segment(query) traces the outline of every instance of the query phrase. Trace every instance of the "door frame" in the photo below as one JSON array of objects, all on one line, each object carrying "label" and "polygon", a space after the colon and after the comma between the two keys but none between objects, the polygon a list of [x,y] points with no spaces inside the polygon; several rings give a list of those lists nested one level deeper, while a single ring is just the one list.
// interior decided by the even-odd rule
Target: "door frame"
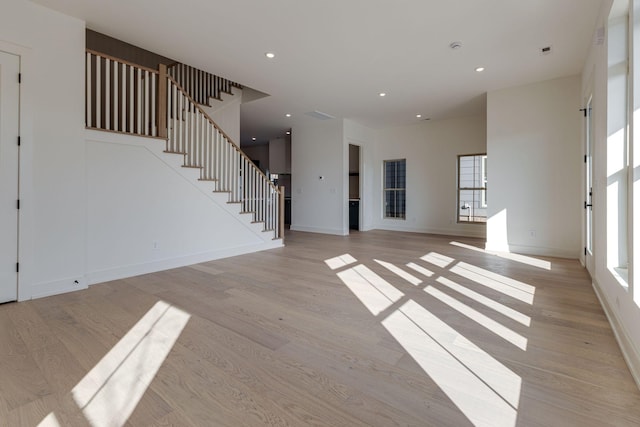
[{"label": "door frame", "polygon": [[592,277],[594,277],[595,271],[595,232],[594,189],[594,183],[595,171],[594,162],[595,158],[594,111],[594,96],[593,92],[592,79],[590,78],[585,90],[583,100],[583,149],[584,159],[582,171],[582,188],[584,207],[583,205],[582,222],[583,246],[582,259],[584,266]]},{"label": "door frame", "polygon": [[33,197],[34,193],[33,170],[34,147],[33,140],[33,112],[36,104],[31,82],[35,79],[32,75],[33,53],[32,49],[26,46],[6,41],[0,40],[0,51],[19,56],[20,60],[19,68],[22,79],[19,90],[19,132],[21,139],[21,143],[19,151],[18,180],[18,196],[21,201],[21,205],[18,211],[18,232],[17,253],[20,266],[18,274],[18,301],[23,301],[32,298],[31,284],[34,280],[33,260],[35,259],[35,222],[33,208]]},{"label": "door frame", "polygon": [[0,53],[4,55],[13,57],[11,61],[16,61],[17,69],[17,73],[15,77],[17,86],[13,90],[17,89],[17,99],[10,101],[13,109],[13,101],[17,104],[14,111],[16,115],[14,124],[16,132],[15,151],[11,149],[12,141],[5,141],[11,153],[15,153],[15,157],[12,161],[16,162],[14,171],[15,175],[10,182],[11,187],[15,186],[16,207],[15,216],[15,253],[16,270],[15,273],[15,292],[8,289],[11,294],[12,291],[15,298],[0,302],[10,302],[19,300],[20,279],[19,262],[20,232],[20,169],[21,143],[20,139],[21,115],[21,83],[19,77],[21,77],[22,59],[21,55],[5,50],[0,45]]}]

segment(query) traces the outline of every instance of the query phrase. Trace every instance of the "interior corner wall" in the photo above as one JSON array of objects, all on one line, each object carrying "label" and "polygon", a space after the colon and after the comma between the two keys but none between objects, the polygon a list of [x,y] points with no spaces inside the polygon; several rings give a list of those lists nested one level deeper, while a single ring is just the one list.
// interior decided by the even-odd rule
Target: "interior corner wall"
[{"label": "interior corner wall", "polygon": [[222,100],[210,99],[211,106],[201,105],[203,109],[213,120],[224,133],[236,144],[240,145],[240,119],[243,90],[238,88],[232,88],[233,95],[225,93],[221,94]]},{"label": "interior corner wall", "polygon": [[266,173],[267,170],[269,170],[269,144],[262,144],[258,145],[249,146],[243,145],[241,148],[244,153],[253,161],[257,161],[261,170]]},{"label": "interior corner wall", "polygon": [[572,76],[488,93],[487,106],[488,199],[487,249],[501,251],[512,251],[528,254],[579,258],[581,246],[581,231],[582,199],[581,178],[582,174],[581,117],[577,109],[581,106],[580,76]]},{"label": "interior corner wall", "polygon": [[346,207],[345,182],[345,165],[347,149],[344,143],[344,121],[336,119],[320,120],[309,118],[299,118],[292,128],[292,145],[291,149],[292,167],[292,230],[341,235],[348,235],[348,224],[345,218]]},{"label": "interior corner wall", "polygon": [[[371,218],[373,228],[393,230],[479,237],[485,238],[485,225],[457,223],[457,155],[486,153],[486,120],[484,115],[468,117],[434,121],[423,121],[418,124],[382,129],[375,132],[375,147],[371,151],[372,156],[367,161],[373,179],[366,181],[366,190],[370,195],[372,200],[367,209],[367,218]],[[406,219],[383,219],[383,161],[406,158],[407,175],[406,202]]]},{"label": "interior corner wall", "polygon": [[0,16],[0,50],[20,55],[22,79],[21,92],[21,135],[20,196],[21,200],[20,221],[20,254],[19,299],[24,300],[36,296],[84,287],[86,227],[86,195],[84,138],[84,93],[85,29],[84,22],[24,0],[3,0]]}]

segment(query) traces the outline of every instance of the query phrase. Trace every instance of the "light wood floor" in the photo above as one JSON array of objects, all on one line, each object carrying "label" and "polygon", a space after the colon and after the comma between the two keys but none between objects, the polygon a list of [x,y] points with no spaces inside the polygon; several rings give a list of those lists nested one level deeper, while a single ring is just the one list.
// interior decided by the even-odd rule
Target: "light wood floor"
[{"label": "light wood floor", "polygon": [[[52,413],[61,425],[89,425],[71,391],[159,300],[190,314],[189,320],[125,425],[228,426],[286,425],[291,426],[466,426],[484,424],[474,413],[490,408],[484,425],[539,426],[640,426],[640,397],[584,269],[574,260],[550,259],[549,270],[450,244],[452,240],[481,248],[480,240],[373,231],[344,237],[288,232],[286,247],[92,286],[89,290],[26,302],[0,305],[0,426],[36,426]],[[515,413],[514,420],[492,419],[492,404],[504,406]],[[348,254],[356,261],[333,269],[324,261]],[[474,392],[474,387],[486,387],[486,394]],[[455,266],[476,272],[469,276]],[[414,322],[404,329],[398,324]]]}]

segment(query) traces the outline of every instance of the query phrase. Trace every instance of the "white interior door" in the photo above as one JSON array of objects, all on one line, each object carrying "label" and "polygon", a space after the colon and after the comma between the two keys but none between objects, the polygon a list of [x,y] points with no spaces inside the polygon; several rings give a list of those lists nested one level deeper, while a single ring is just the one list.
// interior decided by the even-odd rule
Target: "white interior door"
[{"label": "white interior door", "polygon": [[17,204],[18,196],[19,150],[18,146],[19,124],[19,57],[8,53],[0,52],[0,303],[17,300],[18,275],[17,270],[18,236],[18,208]]}]

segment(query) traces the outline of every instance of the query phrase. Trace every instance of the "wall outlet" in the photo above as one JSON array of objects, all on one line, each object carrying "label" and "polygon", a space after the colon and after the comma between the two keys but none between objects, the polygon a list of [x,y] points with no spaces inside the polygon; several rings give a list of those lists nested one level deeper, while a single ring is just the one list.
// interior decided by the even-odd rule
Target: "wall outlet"
[{"label": "wall outlet", "polygon": [[530,238],[536,238],[537,234],[537,233],[535,229],[533,229],[529,231],[529,234]]},{"label": "wall outlet", "polygon": [[157,250],[159,246],[158,241],[153,241],[152,244],[152,248],[155,250]]}]

